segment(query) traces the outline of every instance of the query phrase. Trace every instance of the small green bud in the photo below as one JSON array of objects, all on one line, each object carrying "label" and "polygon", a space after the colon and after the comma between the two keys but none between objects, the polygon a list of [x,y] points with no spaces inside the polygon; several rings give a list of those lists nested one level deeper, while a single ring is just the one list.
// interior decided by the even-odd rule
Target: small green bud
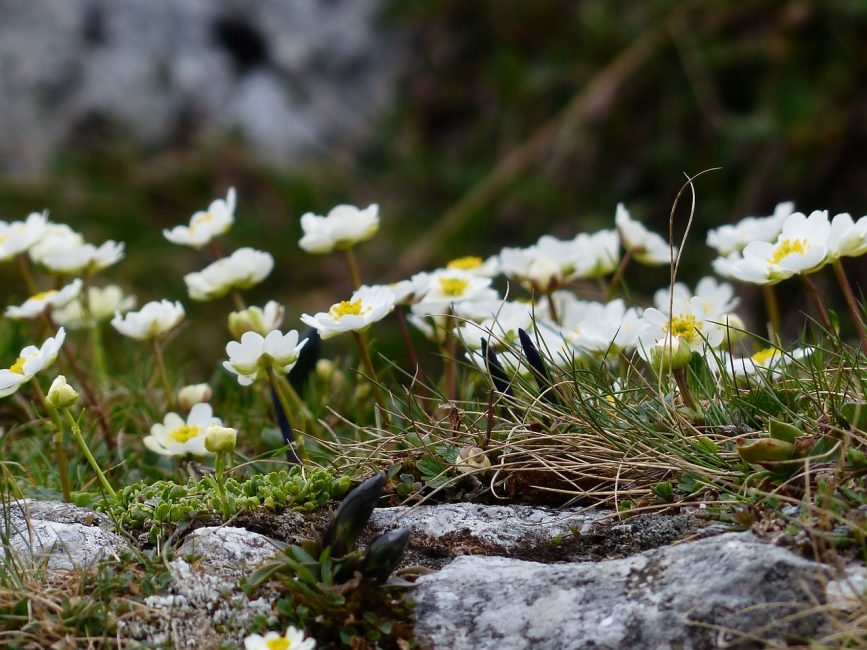
[{"label": "small green bud", "polygon": [[79,397],[79,393],[67,383],[65,376],[59,374],[51,385],[46,400],[48,405],[56,409],[66,408],[72,406]]},{"label": "small green bud", "polygon": [[236,339],[240,339],[243,334],[248,331],[253,331],[265,336],[282,322],[285,308],[273,302],[266,306],[267,313],[262,308],[254,306],[238,311],[230,312],[228,319],[228,326],[231,333]]},{"label": "small green bud", "polygon": [[688,344],[679,336],[667,336],[650,347],[650,352],[651,364],[654,369],[662,373],[683,368],[690,363],[692,352]]},{"label": "small green bud", "polygon": [[230,453],[235,449],[237,440],[237,430],[233,428],[216,425],[212,425],[207,428],[205,439],[205,448],[212,453]]},{"label": "small green bud", "polygon": [[195,403],[209,402],[213,394],[212,390],[208,384],[205,383],[186,385],[178,391],[178,402],[181,408],[185,410],[190,410]]}]

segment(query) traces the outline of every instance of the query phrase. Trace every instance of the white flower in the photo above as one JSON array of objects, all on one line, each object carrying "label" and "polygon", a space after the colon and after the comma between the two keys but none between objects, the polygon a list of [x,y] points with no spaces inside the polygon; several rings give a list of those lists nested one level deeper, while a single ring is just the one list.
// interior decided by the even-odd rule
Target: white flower
[{"label": "white flower", "polygon": [[138,311],[132,311],[123,316],[118,311],[110,323],[117,331],[125,336],[138,340],[145,340],[161,337],[179,324],[185,318],[185,310],[180,302],[172,302],[166,299],[159,301],[153,301],[146,304]]},{"label": "white flower", "polygon": [[24,222],[19,221],[8,223],[0,220],[0,261],[4,261],[26,251],[38,241],[46,232],[48,225],[46,213],[31,213]]},{"label": "white flower", "polygon": [[418,314],[425,313],[444,312],[453,304],[468,300],[496,299],[496,292],[490,289],[491,279],[456,269],[440,269],[428,275],[428,289],[421,301],[413,308],[413,312]]},{"label": "white flower", "polygon": [[29,249],[31,259],[52,273],[68,275],[89,275],[117,263],[124,257],[124,244],[109,240],[98,246],[85,242],[82,236],[64,224],[49,224],[42,238]]},{"label": "white flower", "polygon": [[574,242],[567,242],[548,236],[543,236],[536,245],[525,248],[506,247],[500,252],[499,259],[502,273],[518,282],[530,291],[544,294],[552,291],[567,283],[575,266],[575,260],[581,255]]},{"label": "white flower", "polygon": [[304,234],[298,245],[307,252],[319,254],[328,253],[335,249],[347,249],[360,242],[370,239],[379,230],[379,208],[377,204],[372,204],[363,210],[351,205],[337,205],[325,216],[319,216],[312,213],[306,213],[301,218],[301,225]]},{"label": "white flower", "polygon": [[784,202],[777,205],[772,215],[764,217],[747,217],[733,225],[725,225],[708,232],[706,242],[708,246],[715,248],[720,256],[727,256],[734,252],[740,252],[751,242],[755,241],[774,242],[782,229],[783,223],[794,210],[794,202]]},{"label": "white flower", "polygon": [[268,632],[263,636],[258,634],[251,634],[244,639],[245,650],[313,650],[316,646],[316,641],[311,638],[304,639],[304,632],[295,628],[290,626],[284,635],[272,631]]},{"label": "white flower", "polygon": [[58,375],[52,383],[46,397],[46,402],[51,406],[58,409],[72,406],[78,398],[79,394],[67,381],[64,375]]},{"label": "white flower", "polygon": [[213,416],[212,407],[206,403],[199,403],[193,406],[186,420],[176,413],[170,412],[166,414],[162,423],[156,423],[152,425],[149,435],[144,438],[144,445],[150,450],[162,455],[171,456],[179,456],[190,454],[201,456],[210,454],[205,447],[205,438],[208,427],[222,424],[221,420]]},{"label": "white flower", "polygon": [[240,341],[230,341],[226,346],[226,352],[229,359],[223,362],[223,368],[236,375],[239,384],[245,386],[251,385],[256,380],[267,379],[269,370],[284,375],[296,364],[300,352],[308,340],[306,338],[299,343],[299,336],[297,330],[291,330],[284,335],[277,329],[264,336],[251,330],[242,335]]},{"label": "white flower", "polygon": [[580,242],[582,250],[580,258],[575,261],[575,267],[572,278],[598,278],[613,272],[620,261],[620,239],[616,230],[602,230],[591,234],[579,234],[576,238],[576,242]]},{"label": "white flower", "polygon": [[672,256],[677,257],[677,248],[670,249],[668,242],[659,235],[646,229],[644,225],[632,219],[629,213],[623,204],[618,204],[616,209],[615,222],[624,247],[636,261],[650,266],[670,264]]},{"label": "white flower", "polygon": [[54,309],[52,315],[55,321],[72,329],[80,328],[91,322],[103,321],[112,317],[115,313],[128,311],[136,305],[136,298],[132,296],[126,296],[118,285],[109,285],[103,288],[99,287],[88,287],[86,294],[87,298],[87,309],[85,310],[80,296],[63,307]]},{"label": "white flower", "polygon": [[867,216],[861,217],[856,223],[848,213],[843,213],[833,216],[827,243],[827,262],[833,262],[842,257],[857,257],[867,252]]},{"label": "white flower", "polygon": [[170,230],[166,229],[163,233],[164,237],[172,243],[199,248],[209,243],[213,238],[223,234],[229,230],[234,221],[234,213],[236,202],[235,188],[229,188],[226,200],[220,199],[214,200],[209,206],[207,211],[198,211],[191,217],[189,226],[177,226]]},{"label": "white flower", "polygon": [[468,303],[478,309],[472,314],[461,315],[481,322],[466,321],[459,324],[456,330],[459,337],[468,348],[475,349],[480,348],[483,339],[495,345],[504,342],[511,343],[518,340],[518,329],[528,330],[532,328],[533,319],[532,314],[532,305],[525,303],[502,301],[493,301],[489,303]]},{"label": "white flower", "polygon": [[314,315],[303,314],[300,319],[306,324],[318,330],[320,337],[324,340],[348,331],[361,331],[388,315],[394,308],[394,293],[386,287],[363,287],[352,294],[350,299],[332,305],[328,312],[321,312]]},{"label": "white flower", "polygon": [[726,330],[717,320],[719,315],[706,313],[702,299],[695,296],[689,300],[676,303],[671,317],[656,308],[645,309],[643,317],[645,328],[639,333],[637,346],[639,355],[649,361],[653,345],[671,336],[677,337],[693,351],[703,353],[706,347],[716,348],[722,343]]},{"label": "white flower", "polygon": [[716,374],[733,374],[738,377],[761,375],[774,379],[778,378],[782,375],[782,371],[787,365],[803,359],[812,354],[814,348],[798,348],[788,353],[776,347],[769,347],[758,351],[749,357],[733,357],[723,350],[706,356],[710,369]]},{"label": "white flower", "polygon": [[388,285],[395,295],[395,303],[398,305],[411,305],[416,303],[423,299],[429,289],[431,274],[425,272],[415,274],[409,279],[404,280]]},{"label": "white flower", "polygon": [[446,266],[447,269],[453,269],[462,270],[474,274],[490,277],[496,276],[500,272],[498,256],[492,256],[485,260],[480,257],[474,256],[464,256],[466,257],[456,258],[449,261]]},{"label": "white flower", "polygon": [[228,327],[233,336],[238,340],[245,331],[254,331],[264,336],[270,332],[281,327],[284,317],[284,307],[275,301],[271,300],[263,308],[252,306],[240,311],[234,311],[229,314],[228,321]]},{"label": "white flower", "polygon": [[221,258],[199,272],[187,274],[184,278],[191,298],[200,301],[209,300],[220,297],[234,289],[247,289],[259,283],[270,274],[274,265],[273,257],[268,253],[249,248],[241,248],[228,257]]},{"label": "white flower", "polygon": [[726,269],[733,278],[746,282],[763,285],[773,284],[797,274],[806,274],[819,269],[825,262],[827,251],[827,244],[831,229],[827,211],[815,211],[808,217],[801,213],[794,213],[785,219],[781,233],[774,243],[753,241],[744,248],[741,259],[732,262]]},{"label": "white flower", "polygon": [[195,404],[203,402],[209,402],[213,394],[212,390],[208,384],[203,383],[184,386],[178,392],[178,401],[181,408],[188,410]]},{"label": "white flower", "polygon": [[[739,301],[734,295],[734,289],[730,284],[723,282],[721,283],[709,276],[701,279],[696,286],[695,296],[701,300],[703,310],[708,318],[719,317],[731,313],[736,307]],[[656,308],[665,314],[669,313],[670,305],[688,301],[694,296],[684,283],[675,283],[672,290],[665,288],[658,290],[654,295],[654,304]]]},{"label": "white flower", "polygon": [[33,346],[28,346],[23,349],[13,364],[7,368],[0,368],[0,397],[4,397],[16,392],[20,386],[29,381],[39,372],[48,367],[54,362],[65,339],[65,330],[61,327],[55,336],[47,338],[40,348]]},{"label": "white flower", "polygon": [[76,279],[59,290],[51,290],[39,293],[29,298],[21,306],[9,306],[6,310],[6,316],[13,319],[32,319],[42,315],[48,308],[62,307],[71,302],[80,292],[83,283],[80,279]]},{"label": "white flower", "polygon": [[567,302],[560,299],[560,306],[561,327],[564,335],[569,342],[587,353],[598,354],[628,350],[634,348],[637,344],[639,335],[644,331],[644,323],[637,309],[627,307],[623,300],[617,299],[604,304],[600,303],[575,300]]}]

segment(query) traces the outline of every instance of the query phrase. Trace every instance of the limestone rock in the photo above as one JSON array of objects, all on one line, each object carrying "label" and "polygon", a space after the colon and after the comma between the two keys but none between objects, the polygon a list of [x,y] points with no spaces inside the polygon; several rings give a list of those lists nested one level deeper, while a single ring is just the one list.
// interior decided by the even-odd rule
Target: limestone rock
[{"label": "limestone rock", "polygon": [[[118,557],[130,548],[122,538],[101,527],[110,525],[105,515],[69,504],[29,499],[10,503],[2,511],[2,526],[9,537],[11,547],[19,561],[26,560],[44,564],[50,569],[67,570],[90,565],[98,561]],[[4,551],[0,548],[0,557],[4,557]]]},{"label": "limestone rock", "polygon": [[500,557],[460,557],[435,574],[422,577],[412,596],[416,603],[416,632],[423,648],[506,650],[531,648],[535,650],[679,648],[685,650],[718,647],[761,647],[750,639],[750,633],[770,639],[793,639],[814,634],[818,619],[808,614],[777,624],[773,622],[810,607],[811,595],[821,601],[821,578],[829,569],[801,558],[784,549],[763,543],[749,534],[731,533],[710,538],[656,549],[624,559],[548,565]]}]

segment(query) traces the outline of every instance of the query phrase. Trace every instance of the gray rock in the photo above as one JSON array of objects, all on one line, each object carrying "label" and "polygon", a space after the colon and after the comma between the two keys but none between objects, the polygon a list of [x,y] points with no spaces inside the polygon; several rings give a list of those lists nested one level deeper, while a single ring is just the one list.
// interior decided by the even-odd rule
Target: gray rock
[{"label": "gray rock", "polygon": [[199,528],[190,533],[176,552],[177,556],[183,557],[191,555],[200,556],[199,566],[207,570],[227,567],[242,571],[271,559],[278,553],[278,545],[263,535],[240,528],[225,526]]},{"label": "gray rock", "polygon": [[684,650],[720,647],[760,647],[749,635],[770,639],[812,637],[819,622],[817,615],[803,615],[778,623],[784,617],[808,608],[812,597],[821,600],[821,579],[829,569],[801,558],[781,548],[762,543],[750,534],[731,533],[703,540],[660,548],[623,559],[598,562],[548,565],[500,557],[460,557],[436,574],[422,577],[412,595],[416,603],[416,632],[422,647],[478,650],[611,648],[650,649],[679,648]]},{"label": "gray rock", "polygon": [[238,132],[263,154],[279,162],[293,161],[337,147],[353,145],[369,131],[370,118],[389,102],[403,47],[398,39],[379,28],[377,21],[383,0],[260,0],[252,4],[241,0],[126,0],[117,3],[104,0],[0,0],[0,152],[0,172],[30,172],[43,168],[52,155],[95,124],[106,124],[146,148],[165,145],[178,135],[206,138],[228,130]]},{"label": "gray rock", "polygon": [[[117,558],[130,548],[121,537],[99,526],[109,526],[108,519],[104,515],[66,503],[31,500],[24,500],[10,503],[2,510],[0,526],[9,538],[11,550],[17,562],[30,562],[58,570],[69,570],[90,565],[101,560]],[[0,557],[6,560],[5,551],[0,547]]]}]

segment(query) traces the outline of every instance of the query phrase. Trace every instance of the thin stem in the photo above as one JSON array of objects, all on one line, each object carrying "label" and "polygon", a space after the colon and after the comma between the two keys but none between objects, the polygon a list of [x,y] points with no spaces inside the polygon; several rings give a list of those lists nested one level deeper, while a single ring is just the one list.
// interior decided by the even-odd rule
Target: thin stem
[{"label": "thin stem", "polygon": [[236,289],[231,292],[232,299],[236,309],[239,311],[242,311],[246,309],[246,304],[244,300],[242,295],[239,290]]},{"label": "thin stem", "polygon": [[835,274],[840,285],[855,326],[861,341],[861,348],[862,352],[867,352],[867,334],[863,321],[862,314],[844,269],[839,259],[832,263]]},{"label": "thin stem", "polygon": [[632,250],[626,250],[626,251],[611,280],[608,285],[606,295],[606,302],[610,301],[613,297],[616,289],[620,283],[628,266],[632,259]]},{"label": "thin stem", "polygon": [[223,483],[224,479],[225,463],[225,458],[226,454],[223,452],[217,452],[215,460],[215,473],[214,480],[215,486],[221,505],[221,509],[224,517],[229,518],[233,514],[230,510],[229,503],[225,492]]},{"label": "thin stem", "polygon": [[[88,379],[67,346],[61,346],[61,351],[80,385],[87,401],[95,414],[106,445],[110,451],[116,448],[116,443],[110,433],[110,425],[106,416],[105,410],[96,395]],[[44,315],[47,324],[52,332],[56,335],[59,329],[51,316],[50,311],[46,311]]]},{"label": "thin stem", "polygon": [[105,492],[109,494],[113,499],[117,500],[117,495],[108,481],[105,475],[97,463],[81,433],[80,427],[70,411],[67,407],[64,412],[73,436],[76,440],[91,467],[94,471]]},{"label": "thin stem", "polygon": [[16,263],[19,273],[24,281],[30,295],[34,295],[38,293],[38,289],[29,270],[27,262],[23,253],[16,255]]},{"label": "thin stem", "polygon": [[675,379],[680,390],[680,393],[685,405],[693,411],[699,412],[697,405],[688,384],[688,380],[686,374],[686,368],[681,368],[672,371]]},{"label": "thin stem", "polygon": [[411,363],[413,370],[413,375],[421,376],[421,369],[417,354],[413,344],[407,323],[406,316],[401,306],[396,306],[394,312],[402,339]]},{"label": "thin stem", "polygon": [[45,395],[35,377],[31,382],[38,401],[43,411],[52,416],[56,429],[53,435],[55,453],[64,501],[67,503],[71,503],[71,489],[69,479],[67,462],[63,442],[63,427],[57,410],[50,407],[47,403]]},{"label": "thin stem", "polygon": [[378,377],[368,352],[366,341],[360,332],[352,331],[361,360],[373,385],[374,396],[384,419],[387,418],[387,410],[384,398],[380,389]]},{"label": "thin stem", "polygon": [[350,274],[353,288],[355,290],[359,289],[361,285],[361,280],[355,256],[352,248],[344,248],[344,254]]},{"label": "thin stem", "polygon": [[778,301],[773,285],[762,285],[762,289],[769,326],[769,340],[773,343],[778,341],[781,331],[781,325]]},{"label": "thin stem", "polygon": [[279,381],[280,378],[269,367],[268,374],[271,385],[289,422],[295,444],[296,452],[299,458],[303,461],[307,461],[308,457],[304,443],[303,437],[301,436],[294,410],[289,397],[285,388],[288,383]]},{"label": "thin stem", "polygon": [[452,310],[450,308],[443,325],[443,333],[444,339],[442,347],[443,365],[443,376],[442,380],[443,392],[448,400],[454,401],[456,394],[456,363],[455,359],[456,339],[452,334],[453,321]]},{"label": "thin stem", "polygon": [[166,400],[168,410],[174,409],[174,392],[171,385],[165,365],[161,347],[158,340],[155,337],[152,341],[155,359],[164,389]]},{"label": "thin stem", "polygon": [[553,292],[547,293],[547,299],[549,314],[554,323],[558,325],[560,324],[560,320],[556,306],[554,297]]},{"label": "thin stem", "polygon": [[833,339],[835,338],[835,330],[820,294],[817,289],[814,282],[810,279],[808,275],[800,275],[801,279],[817,310],[824,327]]}]

